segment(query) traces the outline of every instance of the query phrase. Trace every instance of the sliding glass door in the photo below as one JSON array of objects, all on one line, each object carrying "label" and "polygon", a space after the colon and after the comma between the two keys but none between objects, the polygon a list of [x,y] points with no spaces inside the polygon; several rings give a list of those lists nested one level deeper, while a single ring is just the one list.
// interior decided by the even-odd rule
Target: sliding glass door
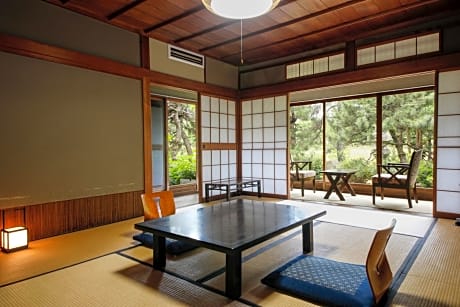
[{"label": "sliding glass door", "polygon": [[151,99],[151,125],[152,137],[151,141],[152,147],[152,190],[156,191],[160,190],[164,190],[166,188],[165,171],[166,142],[165,135],[165,112],[164,108],[165,102],[161,99]]},{"label": "sliding glass door", "polygon": [[422,187],[428,188],[432,188],[433,172],[434,121],[434,91],[420,91],[382,96],[382,163],[395,162],[408,163],[413,151],[417,149],[423,149],[424,155],[420,165],[417,183]]},{"label": "sliding glass door", "polygon": [[366,183],[375,172],[376,166],[376,99],[373,97],[328,102],[325,104],[326,108],[326,158],[325,169],[354,169],[358,171],[351,178],[351,182],[360,183]]},{"label": "sliding glass door", "polygon": [[408,162],[414,149],[423,149],[424,155],[419,170],[417,182],[422,188],[431,188],[433,179],[434,115],[434,90],[424,90],[389,94],[377,94],[373,96],[337,100],[307,104],[291,105],[290,146],[291,159],[296,160],[311,160],[317,173],[323,169],[356,169],[357,171],[351,178],[351,182],[369,184],[371,178],[376,172],[376,163],[399,162]]}]

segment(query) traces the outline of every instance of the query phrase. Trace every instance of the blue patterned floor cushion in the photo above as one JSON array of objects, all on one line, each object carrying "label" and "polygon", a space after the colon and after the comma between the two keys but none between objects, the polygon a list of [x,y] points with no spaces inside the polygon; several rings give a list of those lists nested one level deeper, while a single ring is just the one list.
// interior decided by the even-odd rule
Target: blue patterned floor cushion
[{"label": "blue patterned floor cushion", "polygon": [[[196,246],[186,242],[171,239],[167,238],[166,241],[166,249],[167,253],[174,255],[178,255],[194,249],[198,247]],[[140,233],[133,236],[133,239],[140,242],[144,245],[148,247],[153,248],[153,235],[150,233]]]},{"label": "blue patterned floor cushion", "polygon": [[262,283],[272,287],[284,293],[317,303],[329,306],[374,306],[374,299],[367,276],[365,266],[339,262],[328,259],[306,255],[302,255],[289,262],[262,279]]}]

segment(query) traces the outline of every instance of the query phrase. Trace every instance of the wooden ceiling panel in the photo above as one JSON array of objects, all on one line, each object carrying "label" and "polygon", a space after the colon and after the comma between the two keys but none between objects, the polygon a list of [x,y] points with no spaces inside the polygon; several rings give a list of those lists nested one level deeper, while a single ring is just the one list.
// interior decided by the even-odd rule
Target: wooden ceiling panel
[{"label": "wooden ceiling panel", "polygon": [[363,2],[355,6],[355,9],[359,16],[366,16],[373,15],[379,12],[379,7],[372,1],[365,1],[367,2]]},{"label": "wooden ceiling panel", "polygon": [[213,27],[217,24],[218,25],[224,24],[230,21],[218,16],[210,13],[205,9],[199,11],[192,15],[183,18],[175,23],[180,24],[184,23],[184,25],[190,27],[188,31],[192,33],[197,33],[202,31],[206,31]]},{"label": "wooden ceiling panel", "polygon": [[160,16],[162,15],[157,13],[159,12],[151,8],[155,6],[153,6],[148,2],[146,1],[129,10],[114,18],[114,22],[115,21],[136,20],[144,26],[141,27],[147,27],[159,23],[164,20]]},{"label": "wooden ceiling panel", "polygon": [[[271,60],[316,48],[324,48],[335,44],[364,38],[386,28],[395,31],[402,29],[421,20],[425,22],[456,15],[460,9],[460,1],[456,0],[282,0],[277,7],[266,15],[243,21],[243,52],[245,64],[253,64],[262,61]],[[45,0],[59,6],[158,40],[213,57],[231,64],[240,65],[240,21],[226,19],[208,12],[199,0]]]},{"label": "wooden ceiling panel", "polygon": [[314,13],[323,9],[325,9],[323,5],[316,7],[312,5],[307,6],[303,6],[299,3],[298,3],[293,2],[278,9],[282,11],[286,14],[286,15],[290,17],[290,19],[300,18],[310,14]]},{"label": "wooden ceiling panel", "polygon": [[281,24],[286,23],[292,20],[292,17],[288,14],[284,12],[283,7],[278,8],[280,9],[276,9],[270,12],[269,16],[278,24]]},{"label": "wooden ceiling panel", "polygon": [[303,13],[305,15],[312,14],[319,11],[326,9],[327,7],[322,1],[318,1],[314,0],[315,1],[304,0],[300,0],[302,1],[296,1],[295,6],[293,9]]},{"label": "wooden ceiling panel", "polygon": [[74,11],[79,13],[86,14],[96,17],[96,16],[100,18],[108,16],[112,13],[127,5],[128,5],[133,1],[129,0],[113,0],[115,1],[107,0],[96,1],[88,0],[71,0],[64,3],[66,4],[62,4],[63,1],[58,0],[48,1],[62,6]]},{"label": "wooden ceiling panel", "polygon": [[192,40],[184,42],[187,43],[195,43],[198,45],[198,49],[209,48],[209,47],[218,43],[222,41],[222,37],[226,38],[226,41],[230,39],[234,39],[236,37],[235,33],[231,32],[227,30],[222,30],[220,31],[210,32],[206,35],[202,35]]}]

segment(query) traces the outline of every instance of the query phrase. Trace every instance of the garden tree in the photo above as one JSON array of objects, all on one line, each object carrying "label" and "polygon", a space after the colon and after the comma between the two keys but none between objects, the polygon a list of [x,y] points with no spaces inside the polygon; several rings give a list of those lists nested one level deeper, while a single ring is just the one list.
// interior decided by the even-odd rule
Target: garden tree
[{"label": "garden tree", "polygon": [[[427,155],[429,160],[432,160],[434,108],[434,91],[421,91],[415,92],[384,96],[382,101],[383,103],[383,117],[382,128],[384,136],[384,145],[392,147],[396,150],[397,158],[400,162],[408,162],[407,160],[413,150],[422,148]],[[385,138],[385,134],[389,134],[389,138]],[[404,152],[406,148],[409,152]]]},{"label": "garden tree", "polygon": [[170,185],[180,184],[182,179],[187,179],[191,180],[196,179],[196,151],[194,150],[196,140],[195,131],[195,105],[191,104],[168,102],[168,138],[169,148],[168,171]]},{"label": "garden tree", "polygon": [[291,151],[292,159],[296,160],[312,159],[308,155],[313,151],[322,151],[322,104],[314,104],[312,105],[293,107],[291,109],[290,132]]},{"label": "garden tree", "polygon": [[[421,91],[416,92],[391,95],[382,95],[382,133],[384,162],[394,161],[406,162],[414,149],[423,148],[425,161],[421,165],[419,173],[424,177],[419,179],[423,186],[432,186],[432,157],[433,143],[434,91]],[[376,125],[376,97],[326,102],[326,148],[329,158],[332,153],[340,167],[359,169],[360,174],[356,173],[355,178],[361,176],[364,183],[375,171]],[[313,158],[304,153],[314,150],[322,154],[322,102],[316,104],[292,107],[291,122],[291,152],[294,159]],[[366,159],[355,156],[350,156],[348,149],[353,147],[363,152],[370,150],[370,156]],[[374,159],[374,163],[368,162]]]},{"label": "garden tree", "polygon": [[168,132],[169,150],[171,158],[174,160],[178,155],[182,154],[193,155],[193,150],[192,143],[195,143],[195,109],[194,105],[183,103],[168,103]]},{"label": "garden tree", "polygon": [[326,114],[327,118],[326,125],[327,151],[331,152],[333,148],[335,150],[338,162],[342,162],[346,159],[345,152],[346,145],[375,145],[376,118],[375,113],[375,98],[365,98],[363,99],[356,99],[337,102],[331,102],[326,104]]}]

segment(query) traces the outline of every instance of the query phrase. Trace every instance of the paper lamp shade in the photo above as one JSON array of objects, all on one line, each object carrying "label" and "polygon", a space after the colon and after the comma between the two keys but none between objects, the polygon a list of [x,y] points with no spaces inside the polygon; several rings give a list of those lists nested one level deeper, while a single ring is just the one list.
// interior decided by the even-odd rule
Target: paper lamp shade
[{"label": "paper lamp shade", "polygon": [[246,0],[202,0],[202,2],[207,9],[211,12],[215,14],[225,18],[236,19],[244,19],[253,18],[264,14],[268,12],[278,5],[281,0],[252,0],[248,1]]},{"label": "paper lamp shade", "polygon": [[26,248],[28,247],[28,228],[21,226],[17,227],[14,227],[1,230],[2,244],[1,249],[6,252],[10,252]]}]

